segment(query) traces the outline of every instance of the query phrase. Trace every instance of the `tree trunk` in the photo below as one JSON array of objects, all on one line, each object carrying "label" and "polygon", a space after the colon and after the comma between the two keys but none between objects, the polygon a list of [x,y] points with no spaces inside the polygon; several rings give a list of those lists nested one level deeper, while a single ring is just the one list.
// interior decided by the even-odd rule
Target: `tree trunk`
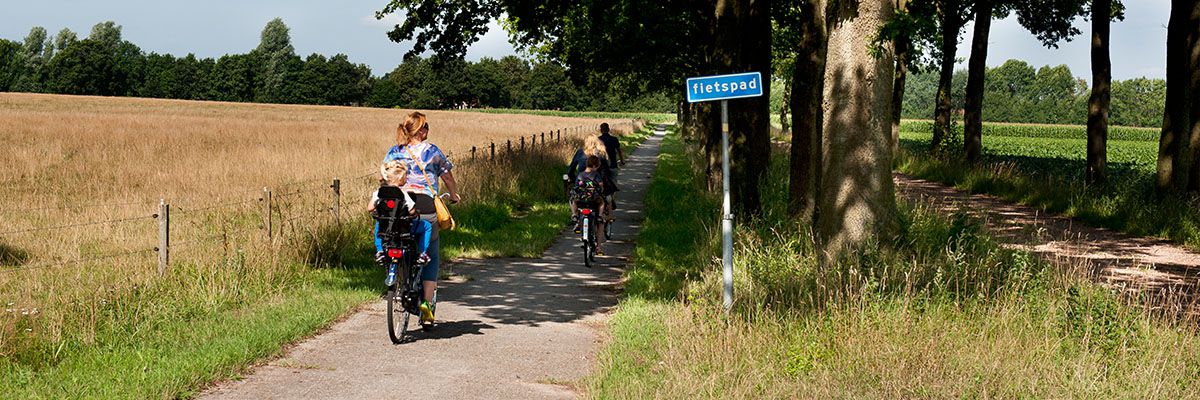
[{"label": "tree trunk", "polygon": [[[934,122],[934,130],[932,138],[932,150],[936,151],[940,150],[943,139],[951,134],[950,129],[952,105],[951,92],[951,87],[959,33],[962,23],[954,11],[944,11],[941,20],[941,28],[942,32],[941,47],[942,56],[940,62],[939,81],[936,99]],[[952,6],[948,8],[956,8]]]},{"label": "tree trunk", "polygon": [[1111,93],[1111,64],[1109,46],[1109,36],[1111,16],[1111,0],[1093,0],[1091,20],[1093,30],[1091,46],[1092,88],[1089,101],[1087,154],[1085,180],[1088,184],[1104,184],[1107,180],[1106,154]]},{"label": "tree trunk", "polygon": [[789,99],[793,83],[792,79],[789,79],[784,83],[782,97],[783,101],[781,102],[780,109],[781,133],[786,134],[790,133],[789,107],[790,103]]},{"label": "tree trunk", "polygon": [[879,28],[892,17],[893,7],[890,0],[862,0],[853,2],[846,1],[828,9],[828,39],[823,108],[824,112],[818,219],[816,225],[817,240],[823,248],[822,261],[827,264],[841,257],[849,250],[875,239],[887,240],[896,232],[898,224],[891,172],[890,132],[891,100],[894,67],[891,49],[885,49],[878,58],[868,50]]},{"label": "tree trunk", "polygon": [[694,132],[690,129],[692,123],[691,122],[692,108],[690,103],[684,101],[677,103],[677,119],[676,123],[680,137],[686,141]]},{"label": "tree trunk", "polygon": [[976,0],[974,6],[975,22],[966,91],[964,125],[964,148],[966,157],[969,162],[976,162],[980,159],[982,147],[982,107],[988,46],[988,40],[993,7],[991,0]]},{"label": "tree trunk", "polygon": [[762,77],[762,96],[729,101],[729,114],[731,191],[734,210],[741,216],[752,216],[761,214],[761,199],[759,187],[768,165],[770,154],[770,117],[771,30],[769,0],[725,0],[717,3],[714,60],[723,73],[759,71]]},{"label": "tree trunk", "polygon": [[1164,109],[1164,120],[1161,134],[1157,166],[1156,185],[1160,193],[1167,192],[1182,192],[1186,190],[1191,166],[1190,131],[1190,101],[1192,97],[1190,83],[1194,75],[1188,52],[1191,50],[1191,31],[1196,28],[1187,26],[1191,19],[1191,15],[1200,2],[1196,0],[1173,0],[1167,32],[1166,99]]},{"label": "tree trunk", "polygon": [[722,128],[720,118],[720,108],[718,103],[712,102],[698,103],[697,113],[698,119],[698,130],[702,135],[702,145],[706,155],[705,175],[708,179],[706,187],[710,191],[720,191],[722,187],[722,155],[721,142]]},{"label": "tree trunk", "polygon": [[822,133],[822,103],[824,83],[826,52],[826,41],[823,2],[810,1],[802,3],[804,19],[801,28],[801,41],[793,67],[791,96],[788,100],[791,104],[792,112],[788,209],[790,214],[804,221],[813,221],[817,218],[815,214],[821,152],[820,148]]},{"label": "tree trunk", "polygon": [[1188,87],[1189,91],[1188,102],[1190,106],[1188,110],[1188,132],[1190,151],[1189,157],[1190,167],[1187,191],[1194,192],[1200,190],[1200,0],[1192,0],[1187,2],[1189,18],[1185,26],[1188,30],[1187,52],[1188,72]]},{"label": "tree trunk", "polygon": [[899,155],[899,136],[903,102],[908,68],[909,47],[911,39],[906,35],[902,35],[894,40],[895,54],[896,59],[895,66],[895,73],[893,85],[892,100],[891,142],[891,150],[894,159]]}]

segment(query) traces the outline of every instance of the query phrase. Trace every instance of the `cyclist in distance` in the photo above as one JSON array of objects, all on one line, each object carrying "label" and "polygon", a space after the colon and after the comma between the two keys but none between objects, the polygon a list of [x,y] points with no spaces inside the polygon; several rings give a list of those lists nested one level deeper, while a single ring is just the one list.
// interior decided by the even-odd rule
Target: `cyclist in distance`
[{"label": "cyclist in distance", "polygon": [[[602,216],[606,211],[606,203],[603,199],[602,194],[604,190],[603,172],[601,170],[602,158],[594,155],[588,155],[585,162],[585,169],[575,178],[571,202],[573,208],[583,207],[595,210]],[[595,251],[597,255],[603,255],[602,247],[605,237],[601,234],[595,234]],[[596,232],[603,232],[607,222],[602,218],[598,218],[595,223],[597,227]],[[582,233],[581,221],[576,227],[576,233]]]},{"label": "cyclist in distance", "polygon": [[607,161],[612,173],[612,177],[614,182],[618,174],[619,167],[625,163],[625,157],[618,138],[610,134],[610,128],[608,123],[601,123],[600,128],[601,134],[599,138],[605,147],[607,154]]},{"label": "cyclist in distance", "polygon": [[[599,160],[600,164],[597,170],[604,185],[604,191],[603,196],[607,196],[616,191],[618,191],[612,178],[612,174],[608,159],[606,147],[598,136],[587,136],[584,140],[584,146],[576,152],[568,168],[568,174],[569,182],[576,182],[577,176],[585,170],[588,157],[596,156]],[[573,225],[578,223],[577,217],[578,210],[574,202],[571,202],[572,220]]]}]

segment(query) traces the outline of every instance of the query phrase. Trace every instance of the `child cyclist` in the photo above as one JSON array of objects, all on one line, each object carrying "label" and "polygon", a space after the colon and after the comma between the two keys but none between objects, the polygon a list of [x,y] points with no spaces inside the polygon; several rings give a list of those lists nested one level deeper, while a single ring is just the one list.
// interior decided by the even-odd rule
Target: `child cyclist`
[{"label": "child cyclist", "polygon": [[[607,215],[607,206],[603,200],[603,196],[605,192],[605,175],[602,170],[601,159],[595,155],[589,155],[586,159],[584,171],[580,172],[575,179],[571,203],[572,215],[577,217],[579,207],[597,209],[599,215]],[[601,248],[604,240],[604,234],[597,234],[596,254],[603,255]],[[604,218],[597,218],[598,232],[603,232],[605,223]],[[582,220],[577,218],[575,233],[582,233]]]},{"label": "child cyclist", "polygon": [[[388,186],[401,187],[406,184],[408,176],[408,164],[399,160],[391,160],[380,167],[384,185]],[[430,259],[426,252],[429,244],[431,227],[431,223],[420,218],[415,218],[413,222],[412,231],[416,240],[419,255],[417,261],[418,265],[428,263]],[[382,263],[385,256],[378,232],[380,225],[376,221],[374,231],[375,237],[376,263]],[[410,215],[417,215],[415,203],[407,192],[400,191],[403,195],[404,206]],[[379,189],[373,193],[368,206],[368,211],[373,213],[376,203],[379,199]]]}]

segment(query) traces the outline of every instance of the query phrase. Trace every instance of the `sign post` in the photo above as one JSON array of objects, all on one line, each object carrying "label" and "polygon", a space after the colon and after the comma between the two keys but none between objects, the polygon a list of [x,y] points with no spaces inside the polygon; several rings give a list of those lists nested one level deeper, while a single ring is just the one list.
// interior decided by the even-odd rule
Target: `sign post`
[{"label": "sign post", "polygon": [[729,151],[728,99],[755,97],[761,96],[763,83],[759,72],[689,78],[686,82],[687,98],[689,103],[721,100],[722,158],[722,174],[723,196],[721,216],[722,220],[722,253],[724,287],[723,300],[724,309],[727,314],[731,311],[733,300],[733,251],[732,228],[733,217],[731,209]]}]

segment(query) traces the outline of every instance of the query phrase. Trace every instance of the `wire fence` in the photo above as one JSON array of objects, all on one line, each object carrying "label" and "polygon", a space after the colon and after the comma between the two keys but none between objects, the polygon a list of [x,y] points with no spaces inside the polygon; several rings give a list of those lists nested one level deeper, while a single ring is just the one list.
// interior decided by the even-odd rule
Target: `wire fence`
[{"label": "wire fence", "polygon": [[0,269],[0,274],[7,274],[31,270],[42,269],[55,266],[76,265],[124,257],[142,253],[149,254],[158,251],[157,247],[112,253],[84,258],[80,258],[65,260],[49,260],[31,264],[26,264],[4,269]]},{"label": "wire fence", "polygon": [[[220,195],[217,200],[192,197],[172,199],[182,205],[173,207],[167,199],[144,200],[108,203],[90,203],[27,208],[0,209],[0,213],[14,213],[156,205],[157,211],[143,215],[49,226],[37,226],[0,232],[0,240],[30,233],[61,231],[105,225],[112,226],[138,221],[157,221],[158,245],[130,250],[69,259],[49,260],[27,263],[20,260],[7,260],[0,255],[0,275],[60,266],[85,264],[142,254],[158,253],[159,274],[164,273],[170,264],[170,251],[174,248],[187,247],[219,239],[227,243],[231,236],[254,235],[253,231],[261,231],[266,240],[273,242],[286,224],[295,227],[295,222],[306,219],[314,220],[326,215],[339,224],[342,218],[340,207],[345,202],[365,201],[370,195],[366,193],[343,197],[342,179],[315,178],[295,181],[258,190],[238,190]],[[456,163],[492,162],[505,161],[518,162],[530,152],[546,146],[571,144],[570,138],[581,133],[598,131],[598,125],[581,125],[568,128],[542,132],[500,142],[490,142],[485,146],[471,146],[468,156],[460,158]],[[170,228],[190,228],[178,218],[186,216],[206,216],[223,221],[219,232],[207,233],[191,232],[185,237]],[[377,166],[362,173],[355,173],[347,181],[373,186],[366,179],[381,176]],[[230,230],[234,215],[219,213],[236,208],[243,209],[241,226]],[[256,213],[262,224],[245,224],[245,211]],[[639,120],[629,120],[614,127],[628,126],[630,131],[640,128]],[[191,230],[203,229],[194,223]]]},{"label": "wire fence", "polygon": [[92,203],[68,204],[41,207],[27,208],[0,209],[0,213],[20,213],[46,211],[55,211],[79,209],[98,208],[111,208],[135,205],[147,205],[157,203],[159,200],[143,200],[139,201],[94,204]]}]

